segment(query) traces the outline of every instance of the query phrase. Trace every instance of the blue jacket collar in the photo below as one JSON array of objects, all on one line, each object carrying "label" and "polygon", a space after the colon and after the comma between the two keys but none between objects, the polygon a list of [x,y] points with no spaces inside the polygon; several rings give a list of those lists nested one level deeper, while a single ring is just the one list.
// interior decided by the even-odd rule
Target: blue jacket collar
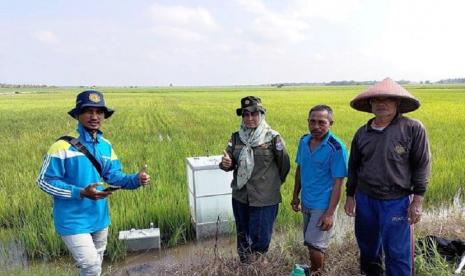
[{"label": "blue jacket collar", "polygon": [[[85,142],[89,142],[90,143],[94,142],[94,139],[81,123],[78,123],[76,130],[80,135]],[[103,134],[103,132],[97,129],[96,142],[100,142],[99,141]]]}]

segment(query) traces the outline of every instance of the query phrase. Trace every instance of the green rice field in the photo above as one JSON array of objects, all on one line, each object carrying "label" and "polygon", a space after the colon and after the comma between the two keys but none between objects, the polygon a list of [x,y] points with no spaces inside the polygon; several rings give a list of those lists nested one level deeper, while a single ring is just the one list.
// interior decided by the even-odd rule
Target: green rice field
[{"label": "green rice field", "polygon": [[[371,117],[369,113],[361,113],[350,108],[349,103],[365,86],[329,87],[256,87],[160,88],[97,88],[105,93],[107,105],[115,109],[115,113],[103,126],[105,137],[110,140],[126,172],[136,172],[143,163],[147,163],[153,181],[150,187],[133,191],[120,191],[113,194],[110,199],[112,224],[107,252],[110,259],[114,260],[124,256],[125,250],[117,240],[117,231],[133,228],[146,228],[152,220],[161,230],[163,243],[171,246],[193,238],[193,229],[190,223],[185,167],[185,158],[193,156],[220,155],[225,147],[232,132],[238,129],[241,119],[235,115],[235,110],[240,104],[240,98],[249,95],[260,96],[267,111],[266,119],[273,129],[279,131],[285,140],[290,156],[294,160],[299,138],[308,131],[306,119],[309,107],[322,103],[330,105],[335,113],[335,123],[332,129],[348,146],[355,131]],[[31,89],[26,90],[0,89],[0,139],[1,143],[0,160],[0,239],[15,238],[25,246],[28,256],[33,258],[46,259],[66,254],[64,245],[55,232],[51,213],[52,201],[51,197],[39,189],[35,182],[43,156],[54,141],[75,128],[76,121],[66,114],[75,105],[75,96],[83,88],[59,88]],[[429,135],[433,157],[433,168],[429,189],[426,196],[426,207],[438,206],[451,203],[455,194],[465,186],[465,86],[429,86],[406,87],[423,103],[420,109],[407,115],[422,121],[426,127]],[[293,164],[291,172],[282,188],[283,200],[278,216],[277,227],[292,224],[300,224],[300,215],[293,212],[289,205],[292,195],[295,165]]]}]

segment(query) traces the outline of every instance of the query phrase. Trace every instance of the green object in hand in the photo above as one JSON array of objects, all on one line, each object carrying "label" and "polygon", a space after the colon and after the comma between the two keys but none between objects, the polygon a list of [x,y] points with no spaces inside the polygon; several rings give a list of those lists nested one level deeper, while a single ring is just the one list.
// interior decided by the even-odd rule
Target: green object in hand
[{"label": "green object in hand", "polygon": [[102,191],[115,191],[121,189],[121,186],[115,186],[109,185]]}]

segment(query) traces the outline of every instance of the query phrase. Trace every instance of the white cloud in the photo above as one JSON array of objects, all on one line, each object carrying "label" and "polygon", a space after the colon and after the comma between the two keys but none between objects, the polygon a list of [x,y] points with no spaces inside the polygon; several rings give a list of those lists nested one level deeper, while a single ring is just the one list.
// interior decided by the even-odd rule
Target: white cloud
[{"label": "white cloud", "polygon": [[237,3],[243,8],[247,11],[250,12],[258,14],[265,14],[270,11],[266,7],[262,0],[237,0]]},{"label": "white cloud", "polygon": [[182,6],[171,6],[154,3],[149,10],[149,14],[155,25],[153,29],[158,35],[160,35],[184,41],[198,41],[207,39],[208,34],[219,29],[218,25],[215,21],[213,17],[207,9],[200,7],[193,8]]},{"label": "white cloud", "polygon": [[290,18],[273,13],[269,13],[268,15],[261,16],[255,19],[251,27],[251,31],[253,31],[257,36],[261,36],[267,40],[277,42],[284,41],[290,43],[297,43],[304,40],[308,38],[308,34],[306,33],[310,28],[309,24],[304,21],[294,18]]},{"label": "white cloud", "polygon": [[244,0],[238,0],[238,4],[246,11],[254,15],[249,26],[240,30],[240,32],[254,38],[255,41],[265,40],[265,43],[272,42],[283,44],[300,42],[306,38],[305,32],[309,29],[309,24],[289,13],[283,13],[280,11],[275,11],[268,7],[260,0],[252,0],[248,1]]},{"label": "white cloud", "polygon": [[322,62],[325,60],[325,56],[323,54],[319,53],[315,53],[313,56],[313,59],[317,61]]},{"label": "white cloud", "polygon": [[[11,13],[0,19],[0,23],[9,27],[0,29],[4,41],[0,41],[1,66],[0,73],[5,80],[27,82],[31,81],[68,84],[88,82],[115,84],[135,83],[142,84],[219,84],[264,83],[280,81],[325,81],[345,79],[364,80],[382,79],[388,75],[396,79],[429,80],[452,77],[462,77],[465,70],[465,39],[463,35],[465,0],[376,0],[288,0],[180,1],[167,1],[152,0],[127,3],[122,1],[101,5],[79,1],[75,3],[76,9],[57,9],[62,6],[50,6],[51,10],[35,11],[32,17],[29,12]],[[90,12],[78,16],[74,10],[87,10]]]},{"label": "white cloud", "polygon": [[465,23],[465,19],[461,14],[465,8],[465,2],[452,0],[447,0],[440,3],[436,1],[407,1],[395,0],[390,2],[390,8],[387,12],[387,19],[384,29],[380,30],[381,35],[361,52],[374,54],[380,59],[390,63],[399,68],[399,72],[407,78],[419,79],[430,79],[435,80],[448,77],[455,72],[465,71],[465,55],[457,55],[465,46],[465,37],[461,35]]},{"label": "white cloud", "polygon": [[188,29],[180,28],[169,26],[158,26],[153,28],[153,31],[157,34],[161,36],[172,38],[173,38],[177,40],[189,42],[193,42],[206,41],[208,38],[204,35],[198,32],[193,31]]},{"label": "white cloud", "polygon": [[286,1],[286,6],[278,6],[274,7],[263,0],[237,0],[237,2],[242,9],[254,16],[250,25],[245,32],[249,32],[252,37],[258,38],[257,41],[261,39],[271,42],[282,44],[295,44],[307,40],[313,39],[314,29],[317,21],[339,22],[350,19],[360,6],[359,0],[298,0]]},{"label": "white cloud", "polygon": [[359,9],[361,4],[359,0],[294,0],[289,7],[288,13],[298,18],[318,18],[330,21],[338,22],[345,21],[351,19],[354,13]]},{"label": "white cloud", "polygon": [[150,13],[153,20],[157,23],[162,25],[175,26],[186,28],[188,27],[192,28],[215,29],[217,28],[217,24],[216,24],[214,19],[211,15],[208,10],[200,7],[191,8],[182,6],[166,6],[155,3],[150,8]]},{"label": "white cloud", "polygon": [[54,44],[59,42],[59,40],[57,36],[54,32],[47,30],[39,30],[41,31],[36,31],[33,35],[35,38],[42,42],[50,44]]}]

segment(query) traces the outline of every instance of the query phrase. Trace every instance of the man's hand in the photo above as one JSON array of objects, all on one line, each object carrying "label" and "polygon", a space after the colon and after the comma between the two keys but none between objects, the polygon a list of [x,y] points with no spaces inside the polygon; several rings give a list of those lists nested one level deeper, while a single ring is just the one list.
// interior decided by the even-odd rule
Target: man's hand
[{"label": "man's hand", "polygon": [[353,196],[347,196],[346,198],[346,202],[344,208],[346,214],[351,217],[355,217],[355,212],[356,204]]},{"label": "man's hand", "polygon": [[223,153],[224,153],[222,157],[222,167],[226,169],[229,169],[232,165],[232,161],[228,153],[224,150],[223,149]]},{"label": "man's hand", "polygon": [[408,218],[409,224],[414,224],[418,223],[421,219],[422,211],[422,206],[423,198],[422,196],[414,195],[413,199],[408,208]]},{"label": "man's hand", "polygon": [[293,200],[291,202],[292,209],[296,212],[300,211],[301,209],[300,205],[300,201],[299,198],[293,198]]},{"label": "man's hand", "polygon": [[327,231],[331,229],[333,225],[334,221],[334,215],[329,213],[325,212],[320,218],[318,222],[317,226],[319,226],[322,231]]},{"label": "man's hand", "polygon": [[150,184],[150,180],[151,180],[150,176],[147,172],[147,164],[144,164],[144,165],[141,169],[138,175],[139,179],[139,183],[141,186],[145,186]]},{"label": "man's hand", "polygon": [[98,183],[94,183],[90,185],[88,185],[84,190],[83,188],[80,192],[81,197],[85,197],[94,200],[102,199],[112,194],[112,192],[110,191],[100,191],[95,188],[100,185],[102,185]]}]

